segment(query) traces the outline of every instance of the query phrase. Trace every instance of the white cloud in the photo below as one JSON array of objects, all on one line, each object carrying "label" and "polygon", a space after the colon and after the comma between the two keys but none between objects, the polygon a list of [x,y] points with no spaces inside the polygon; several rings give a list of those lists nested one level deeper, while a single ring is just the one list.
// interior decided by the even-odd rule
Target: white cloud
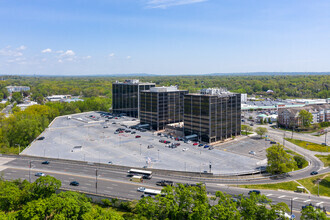
[{"label": "white cloud", "polygon": [[64,54],[61,55],[70,56],[74,56],[75,54],[75,52],[71,50],[67,50]]},{"label": "white cloud", "polygon": [[58,61],[59,63],[63,63],[63,60],[59,59]]},{"label": "white cloud", "polygon": [[23,56],[23,53],[21,52],[19,52],[26,49],[26,47],[24,46],[20,46],[20,47],[15,49],[11,49],[11,46],[8,46],[2,49],[0,49],[0,54],[1,56],[18,57]]},{"label": "white cloud", "polygon": [[169,7],[174,6],[184,5],[198,3],[208,1],[206,0],[148,0],[147,3],[147,7],[150,8],[161,8],[165,9]]},{"label": "white cloud", "polygon": [[131,56],[127,56],[126,59],[131,59]]},{"label": "white cloud", "polygon": [[116,55],[114,53],[110,53],[109,56],[110,57],[114,57]]},{"label": "white cloud", "polygon": [[21,47],[16,48],[16,50],[21,51],[21,50],[25,50],[27,47],[23,45],[19,46]]},{"label": "white cloud", "polygon": [[45,53],[51,53],[53,51],[49,48],[43,50],[40,52]]},{"label": "white cloud", "polygon": [[58,50],[60,51],[56,51],[55,53],[63,53],[65,51],[62,50]]},{"label": "white cloud", "polygon": [[86,60],[87,59],[91,59],[92,57],[88,55],[88,56],[83,57],[81,58]]}]

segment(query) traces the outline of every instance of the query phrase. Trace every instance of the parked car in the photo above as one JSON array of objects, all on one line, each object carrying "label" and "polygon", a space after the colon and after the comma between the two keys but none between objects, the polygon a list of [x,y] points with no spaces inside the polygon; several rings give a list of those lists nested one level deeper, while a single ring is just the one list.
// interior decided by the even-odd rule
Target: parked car
[{"label": "parked car", "polygon": [[183,148],[182,151],[186,151],[190,148]]},{"label": "parked car", "polygon": [[135,138],[141,138],[141,136],[140,135],[136,135]]},{"label": "parked car", "polygon": [[198,143],[193,143],[194,146],[198,145]]},{"label": "parked car", "polygon": [[317,175],[319,173],[317,171],[313,171],[309,174],[312,175]]},{"label": "parked car", "polygon": [[200,147],[201,147],[205,146],[202,144],[197,145]]},{"label": "parked car", "polygon": [[207,149],[209,150],[213,150],[214,148],[215,147],[211,146]]},{"label": "parked car", "polygon": [[73,181],[69,183],[71,184],[69,185],[75,186],[79,186],[79,182],[75,181]]},{"label": "parked car", "polygon": [[116,122],[112,122],[112,124],[116,124]]},{"label": "parked car", "polygon": [[276,142],[275,141],[271,141],[270,144],[276,144]]},{"label": "parked car", "polygon": [[108,128],[108,126],[103,126],[103,128]]},{"label": "parked car", "polygon": [[40,137],[36,140],[44,140],[46,138],[42,136],[43,137]]},{"label": "parked car", "polygon": [[45,176],[47,176],[43,173],[41,172],[39,172],[34,175],[38,177]]},{"label": "parked car", "polygon": [[175,146],[180,146],[180,143],[174,143]]},{"label": "parked car", "polygon": [[205,145],[204,148],[209,148],[210,146],[209,145]]},{"label": "parked car", "polygon": [[150,149],[155,147],[152,145],[147,145],[149,146],[146,148]]},{"label": "parked car", "polygon": [[136,134],[136,132],[134,131],[132,131],[131,134]]},{"label": "parked car", "polygon": [[51,162],[47,161],[44,161],[40,164],[45,164],[47,165]]},{"label": "parked car", "polygon": [[119,132],[117,131],[115,131],[114,134],[119,134]]},{"label": "parked car", "polygon": [[249,195],[253,193],[254,193],[258,195],[261,193],[259,190],[250,190],[248,194]]}]

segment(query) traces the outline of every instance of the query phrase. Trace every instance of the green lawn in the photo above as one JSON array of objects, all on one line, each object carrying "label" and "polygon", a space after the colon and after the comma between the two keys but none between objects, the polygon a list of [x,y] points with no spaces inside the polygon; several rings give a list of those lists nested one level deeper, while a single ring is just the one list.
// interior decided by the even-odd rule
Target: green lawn
[{"label": "green lawn", "polygon": [[321,196],[330,196],[330,174],[326,174],[322,175],[319,175],[312,177],[300,180],[297,181],[300,183],[312,193],[312,194],[317,195],[318,193],[318,183],[317,185],[316,181],[321,179],[323,180],[319,183],[319,191]]},{"label": "green lawn", "polygon": [[330,152],[330,151],[329,147],[314,143],[300,140],[294,139],[286,138],[284,139],[292,143],[304,148],[312,151],[325,152]]},{"label": "green lawn", "polygon": [[314,155],[317,157],[323,162],[325,167],[330,166],[330,154],[328,155]]},{"label": "green lawn", "polygon": [[264,184],[246,185],[239,185],[239,187],[243,188],[260,189],[264,189],[275,190],[279,189],[286,190],[295,191],[299,185],[295,182],[293,181],[289,181],[291,182],[286,182],[274,184]]},{"label": "green lawn", "polygon": [[[318,186],[316,182],[316,180],[322,179],[322,180],[319,185],[320,193],[321,196],[330,196],[330,174],[326,174],[322,175],[319,175],[299,180],[297,181],[301,184],[313,194],[316,195],[318,194]],[[286,182],[274,184],[265,184],[245,185],[239,185],[240,188],[261,189],[276,190],[280,189],[285,190],[296,191],[297,187],[299,184],[293,181],[288,181],[290,182]]]}]

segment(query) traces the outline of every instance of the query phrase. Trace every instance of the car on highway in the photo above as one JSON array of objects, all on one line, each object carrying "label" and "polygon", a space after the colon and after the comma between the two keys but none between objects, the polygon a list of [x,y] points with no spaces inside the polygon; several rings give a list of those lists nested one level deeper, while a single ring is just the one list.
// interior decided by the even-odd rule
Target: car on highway
[{"label": "car on highway", "polygon": [[254,194],[259,195],[261,192],[258,190],[251,190],[248,192],[248,196],[249,195],[253,193],[256,193]]},{"label": "car on highway", "polygon": [[51,162],[47,161],[44,161],[40,164],[45,164],[47,165]]},{"label": "car on highway", "polygon": [[37,138],[37,140],[44,140],[46,138],[42,136],[42,137]]},{"label": "car on highway", "polygon": [[69,183],[71,184],[69,185],[75,186],[79,186],[79,182],[75,181],[73,181]]},{"label": "car on highway", "polygon": [[136,135],[135,138],[141,138],[141,136],[140,135]]},{"label": "car on highway", "polygon": [[312,175],[317,175],[319,173],[317,171],[313,171],[309,174]]},{"label": "car on highway", "polygon": [[173,184],[173,181],[163,180],[156,182],[156,185],[161,186],[167,186],[168,185],[173,186],[174,182]]},{"label": "car on highway", "polygon": [[45,174],[41,172],[37,172],[35,175],[35,176],[39,177],[43,176],[47,176]]},{"label": "car on highway", "polygon": [[254,151],[249,151],[249,154],[254,155],[256,155],[256,152]]},{"label": "car on highway", "polygon": [[136,190],[139,192],[144,192],[146,188],[144,187],[140,187]]}]

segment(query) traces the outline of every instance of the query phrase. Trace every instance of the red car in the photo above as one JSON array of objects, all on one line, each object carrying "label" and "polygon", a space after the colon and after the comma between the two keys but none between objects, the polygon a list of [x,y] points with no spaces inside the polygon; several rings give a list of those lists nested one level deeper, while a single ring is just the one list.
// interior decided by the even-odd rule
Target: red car
[{"label": "red car", "polygon": [[140,137],[142,136],[139,135],[135,136],[135,138],[142,138]]},{"label": "red car", "polygon": [[124,131],[122,130],[120,130],[119,133],[124,133]]},{"label": "red car", "polygon": [[198,145],[198,143],[193,143],[193,145]]}]

